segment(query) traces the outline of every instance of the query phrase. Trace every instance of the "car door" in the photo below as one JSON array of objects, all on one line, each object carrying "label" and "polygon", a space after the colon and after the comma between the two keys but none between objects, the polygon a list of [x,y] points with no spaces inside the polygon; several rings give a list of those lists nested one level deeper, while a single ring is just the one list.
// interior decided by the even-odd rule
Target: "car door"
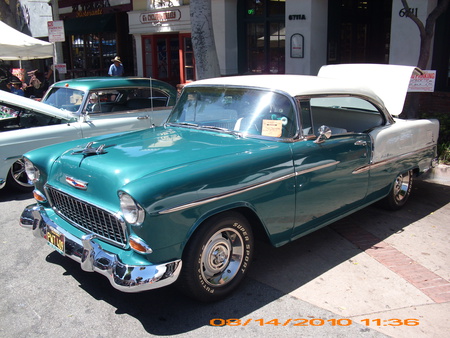
[{"label": "car door", "polygon": [[132,114],[121,113],[117,114],[99,114],[95,116],[87,116],[80,124],[81,129],[84,138],[94,136],[105,134],[139,130],[149,128],[151,127],[151,118],[149,112],[135,112]]},{"label": "car door", "polygon": [[303,116],[303,126],[311,124],[303,130],[311,134],[303,140],[292,144],[293,162],[296,174],[296,212],[293,238],[318,227],[325,225],[340,216],[345,214],[363,204],[368,190],[369,172],[365,170],[357,170],[369,164],[371,151],[371,141],[369,133],[349,132],[344,129],[329,125],[328,127],[332,130],[330,138],[318,141],[318,132],[312,133],[315,126],[311,119],[308,123]]},{"label": "car door", "polygon": [[[153,124],[159,125],[163,122],[170,112],[170,108],[164,109],[158,108],[157,115],[152,108],[146,107],[152,102],[145,98],[140,98],[133,95],[131,99],[125,99],[133,93],[128,92],[110,89],[111,90],[93,91],[88,94],[84,109],[82,113],[82,120],[84,121],[81,126],[83,137],[89,137],[103,134],[138,130],[150,128]],[[159,118],[161,114],[165,115]]]}]

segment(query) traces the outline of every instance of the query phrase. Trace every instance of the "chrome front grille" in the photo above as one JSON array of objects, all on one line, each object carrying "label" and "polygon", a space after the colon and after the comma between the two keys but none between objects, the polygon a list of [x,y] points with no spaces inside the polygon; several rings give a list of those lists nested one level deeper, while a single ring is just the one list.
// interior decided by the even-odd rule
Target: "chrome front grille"
[{"label": "chrome front grille", "polygon": [[52,207],[59,215],[74,225],[85,230],[89,233],[93,233],[98,235],[107,241],[117,244],[121,246],[125,246],[127,241],[126,238],[126,227],[122,220],[115,215],[109,212],[95,206],[56,189],[50,186],[46,186]]}]

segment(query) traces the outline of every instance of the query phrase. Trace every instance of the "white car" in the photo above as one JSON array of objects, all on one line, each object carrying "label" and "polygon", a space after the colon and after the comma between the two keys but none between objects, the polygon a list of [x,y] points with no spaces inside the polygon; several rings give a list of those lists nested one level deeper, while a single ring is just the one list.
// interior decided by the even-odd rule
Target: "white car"
[{"label": "white car", "polygon": [[[14,190],[31,191],[33,186],[28,180],[24,171],[22,156],[25,152],[44,146],[71,140],[112,133],[139,130],[162,124],[166,119],[176,99],[176,89],[162,81],[152,80],[152,99],[158,101],[154,108],[149,108],[149,99],[131,98],[129,92],[131,88],[136,89],[139,81],[139,91],[145,91],[142,86],[147,86],[147,94],[151,85],[148,79],[127,78],[113,79],[96,79],[90,78],[62,81],[54,85],[47,94],[48,100],[52,105],[40,102],[0,90],[0,189],[7,187]],[[64,99],[75,104],[79,101],[82,109],[68,109],[64,106],[58,106]],[[101,110],[96,111],[92,108],[95,104],[90,102],[94,96],[101,104]],[[147,107],[135,107],[127,106],[126,102],[138,102],[144,103]],[[114,107],[121,109],[114,110],[103,107]],[[118,84],[113,88],[114,81]],[[119,95],[125,92],[129,95]],[[126,103],[119,102],[120,99]]]}]

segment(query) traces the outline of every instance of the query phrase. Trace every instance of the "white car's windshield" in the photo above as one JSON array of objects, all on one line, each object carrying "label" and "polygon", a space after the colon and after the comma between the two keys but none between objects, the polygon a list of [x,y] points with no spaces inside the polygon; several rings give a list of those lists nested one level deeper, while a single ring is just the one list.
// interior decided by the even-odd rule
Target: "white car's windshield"
[{"label": "white car's windshield", "polygon": [[292,101],[287,96],[270,91],[242,88],[204,87],[200,88],[193,87],[185,89],[167,122],[172,125],[222,131],[239,132],[246,135],[256,136],[290,138],[294,136],[297,129],[295,115]]},{"label": "white car's windshield", "polygon": [[70,88],[63,88],[53,87],[49,93],[45,96],[42,102],[51,105],[55,107],[73,112],[77,112],[79,109],[83,101],[84,93],[83,91]]}]

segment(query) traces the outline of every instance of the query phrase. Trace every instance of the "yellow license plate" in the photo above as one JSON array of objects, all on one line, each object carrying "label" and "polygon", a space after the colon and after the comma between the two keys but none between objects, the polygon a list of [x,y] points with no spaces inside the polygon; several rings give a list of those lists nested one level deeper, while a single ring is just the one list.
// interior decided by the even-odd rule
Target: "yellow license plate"
[{"label": "yellow license plate", "polygon": [[64,235],[55,229],[49,226],[47,226],[47,235],[46,233],[47,242],[50,246],[60,253],[60,254],[65,255],[65,239]]}]

